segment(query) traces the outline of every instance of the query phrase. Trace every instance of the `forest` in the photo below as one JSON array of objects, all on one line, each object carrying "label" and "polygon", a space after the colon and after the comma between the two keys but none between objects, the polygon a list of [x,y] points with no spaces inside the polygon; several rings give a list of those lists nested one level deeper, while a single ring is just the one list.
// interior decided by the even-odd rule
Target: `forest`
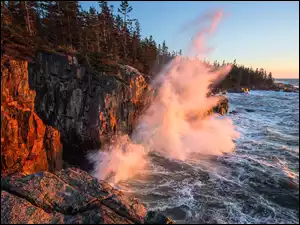
[{"label": "forest", "polygon": [[[128,1],[121,1],[120,6],[115,10],[113,6],[109,5],[109,1],[98,1],[99,11],[94,7],[90,7],[88,11],[84,10],[78,1],[1,1],[1,56],[4,54],[13,58],[18,58],[30,61],[33,60],[37,51],[43,51],[57,53],[72,54],[77,56],[80,64],[87,64],[91,67],[101,67],[97,69],[109,68],[106,65],[115,65],[116,62],[129,65],[136,68],[143,73],[151,77],[155,75],[165,64],[178,55],[182,55],[182,49],[178,52],[170,50],[164,40],[162,43],[156,43],[155,38],[151,35],[142,39],[141,34],[142,30],[139,21],[135,18],[131,18],[131,13],[133,8]],[[267,73],[263,68],[258,69],[249,68],[242,65],[238,65],[235,60],[233,63],[233,68],[229,75],[219,86],[223,89],[235,87],[246,86],[251,88],[264,89],[270,88],[275,83],[271,73]],[[216,62],[210,64],[215,67],[221,66],[220,63]],[[222,65],[228,63],[223,61]]]}]

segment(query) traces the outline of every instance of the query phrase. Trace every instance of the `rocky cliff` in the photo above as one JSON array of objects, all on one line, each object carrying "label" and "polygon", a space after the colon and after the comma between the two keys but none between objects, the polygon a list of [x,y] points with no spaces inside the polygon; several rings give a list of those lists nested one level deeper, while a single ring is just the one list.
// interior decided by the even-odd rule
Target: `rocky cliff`
[{"label": "rocky cliff", "polygon": [[61,168],[62,146],[60,142],[60,135],[56,128],[46,125],[34,110],[36,93],[29,88],[28,79],[28,63],[23,61],[15,61],[2,56],[1,61],[1,70],[2,74],[1,83],[1,168],[2,175],[12,174],[16,172],[21,172],[27,174],[45,170],[54,171]]},{"label": "rocky cliff", "polygon": [[[91,150],[99,149],[104,142],[117,132],[130,133],[135,125],[140,114],[152,100],[154,92],[146,81],[146,77],[134,68],[116,63],[108,65],[101,61],[97,61],[100,65],[92,68],[81,66],[75,58],[70,59],[64,55],[45,53],[38,53],[34,61],[29,63],[25,61],[13,60],[3,56],[1,60],[2,79],[1,130],[1,163],[2,171],[5,175],[20,172],[27,174],[42,171],[48,171],[53,172],[62,168],[64,162],[88,171],[92,167],[86,158],[87,152]],[[228,100],[226,99],[216,107],[211,111],[223,114],[228,112]]]},{"label": "rocky cliff", "polygon": [[7,178],[1,179],[1,224],[31,223],[38,224],[36,223],[45,224],[45,223],[58,224],[132,224],[136,223],[167,224],[175,223],[168,218],[157,212],[147,212],[145,207],[136,199],[125,195],[112,187],[104,181],[99,181],[83,171],[75,168],[69,168],[67,169],[58,171],[54,173],[42,172],[23,177],[17,175]]},{"label": "rocky cliff", "polygon": [[143,75],[136,70],[128,66],[118,65],[114,65],[116,69],[113,75],[100,71],[94,71],[90,68],[83,67],[78,64],[70,64],[67,57],[51,54],[39,53],[36,58],[36,62],[29,65],[29,83],[32,89],[36,91],[35,106],[35,111],[46,124],[55,128],[60,132],[63,149],[63,159],[71,164],[86,169],[87,163],[84,159],[87,151],[100,148],[101,143],[115,133],[119,131],[127,133],[131,132],[140,109],[151,100],[149,95],[145,95],[148,86]]},{"label": "rocky cliff", "polygon": [[5,173],[10,174],[18,171],[27,174],[44,170],[53,171],[62,168],[62,159],[70,164],[86,169],[90,168],[85,158],[87,150],[99,149],[102,142],[118,131],[130,133],[135,125],[139,112],[150,102],[152,93],[147,84],[143,75],[133,68],[121,65],[114,65],[116,69],[113,75],[100,71],[96,71],[81,66],[77,63],[71,63],[65,55],[38,53],[34,62],[29,63],[25,61],[12,60],[4,57],[1,58],[2,81],[2,100],[1,111],[2,125],[1,129],[2,157],[1,166]]}]

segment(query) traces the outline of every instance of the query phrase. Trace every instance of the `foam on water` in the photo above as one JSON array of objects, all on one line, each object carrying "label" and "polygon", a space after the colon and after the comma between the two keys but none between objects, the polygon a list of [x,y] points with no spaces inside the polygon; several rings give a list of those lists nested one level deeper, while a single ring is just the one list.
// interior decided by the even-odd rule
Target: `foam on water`
[{"label": "foam on water", "polygon": [[112,140],[109,146],[102,151],[89,155],[89,159],[95,164],[93,175],[98,178],[106,180],[114,185],[120,181],[128,179],[138,174],[140,171],[149,166],[149,161],[148,154],[153,151],[158,152],[165,157],[176,160],[182,161],[186,161],[190,153],[198,152],[204,155],[220,155],[234,151],[235,145],[233,139],[238,138],[238,133],[235,129],[230,119],[222,117],[217,114],[207,115],[207,112],[219,103],[223,98],[222,96],[214,96],[210,95],[211,87],[223,80],[231,70],[231,65],[226,65],[216,69],[199,59],[199,55],[203,55],[206,51],[204,39],[208,36],[216,29],[216,26],[223,13],[221,11],[207,14],[203,17],[201,22],[210,22],[208,26],[202,26],[200,30],[193,39],[190,51],[197,56],[190,58],[186,58],[179,56],[172,60],[155,78],[152,83],[152,87],[156,90],[156,95],[148,108],[140,118],[139,122],[130,138],[126,135],[117,135]]},{"label": "foam on water", "polygon": [[[168,65],[158,76],[152,85],[158,89],[158,95],[148,110],[143,116],[141,122],[131,137],[121,135],[114,139],[108,148],[89,157],[96,165],[93,175],[100,179],[105,179],[125,192],[142,200],[149,210],[160,210],[177,222],[200,223],[299,223],[299,95],[295,93],[289,93],[254,91],[248,95],[229,93],[230,110],[235,109],[238,114],[231,114],[227,117],[203,117],[204,112],[218,102],[219,98],[207,97],[208,90],[213,81],[219,81],[229,72],[230,66],[211,73],[211,68],[207,67],[198,59],[190,60],[177,58]],[[203,29],[199,34],[199,38],[194,39],[195,49],[208,50],[203,46],[204,35],[213,31],[222,13],[218,13],[213,16],[205,15],[205,19],[214,18],[210,28]],[[240,133],[240,139],[234,129],[235,125]],[[233,151],[236,144],[236,152]]]},{"label": "foam on water", "polygon": [[[237,94],[229,94],[230,103],[239,108],[237,114],[229,114],[241,134],[240,138],[236,142],[236,153],[223,156],[204,158],[196,154],[191,155],[187,161],[177,165],[178,169],[168,175],[162,188],[159,181],[160,179],[154,170],[150,171],[153,179],[151,183],[144,179],[144,184],[135,189],[135,179],[124,182],[134,190],[132,194],[136,196],[146,203],[149,209],[159,209],[168,216],[175,218],[176,222],[187,223],[286,223],[290,224],[299,223],[299,124],[298,116],[299,112],[299,97],[292,93],[288,93],[268,92],[262,96],[263,92],[252,92],[251,95]],[[166,170],[171,169],[169,159],[156,155],[152,155],[151,165],[154,169],[158,164]],[[197,168],[210,175],[208,180],[202,173],[194,173]],[[242,109],[250,108],[255,111],[248,112]],[[156,193],[155,199],[151,197],[151,193]],[[273,120],[265,120],[266,116]],[[274,131],[277,138],[272,137]],[[258,100],[256,95],[262,95]],[[286,136],[290,139],[284,142]],[[263,104],[269,100],[270,104]],[[119,184],[122,188],[123,181]],[[156,177],[157,181],[153,182]]]}]

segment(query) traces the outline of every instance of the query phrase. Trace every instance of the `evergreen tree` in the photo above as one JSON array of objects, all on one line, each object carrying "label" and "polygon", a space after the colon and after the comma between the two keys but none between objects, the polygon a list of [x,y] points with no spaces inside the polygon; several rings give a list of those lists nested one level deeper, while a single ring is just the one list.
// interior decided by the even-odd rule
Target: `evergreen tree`
[{"label": "evergreen tree", "polygon": [[132,10],[132,8],[133,7],[129,6],[128,1],[121,1],[120,8],[119,7],[118,11],[123,17],[123,25],[122,30],[123,34],[124,46],[123,44],[124,53],[124,57],[126,60],[127,56],[127,50],[126,52],[127,44],[127,26],[133,21],[129,19],[129,14]]},{"label": "evergreen tree", "polygon": [[[165,64],[178,55],[182,55],[181,48],[178,53],[174,51],[170,52],[166,42],[157,45],[152,35],[143,39],[141,37],[141,27],[138,19],[130,19],[130,14],[133,9],[128,3],[128,1],[122,1],[118,11],[119,14],[114,15],[113,7],[108,5],[108,1],[99,1],[99,12],[93,6],[87,11],[83,10],[77,1],[1,1],[1,53],[11,56],[29,60],[33,58],[36,51],[42,50],[57,51],[66,51],[75,50],[89,62],[96,60],[97,63],[88,64],[94,66],[112,60],[116,63],[125,63],[137,68],[142,72],[147,74],[152,73],[157,73]],[[262,87],[266,85],[271,86],[275,83],[272,74],[263,69],[258,69],[248,68],[237,64],[235,59],[229,76],[220,85],[225,88],[229,88],[239,86],[245,86]],[[205,60],[206,65],[212,68],[220,67],[220,63],[216,61],[211,65]]]}]

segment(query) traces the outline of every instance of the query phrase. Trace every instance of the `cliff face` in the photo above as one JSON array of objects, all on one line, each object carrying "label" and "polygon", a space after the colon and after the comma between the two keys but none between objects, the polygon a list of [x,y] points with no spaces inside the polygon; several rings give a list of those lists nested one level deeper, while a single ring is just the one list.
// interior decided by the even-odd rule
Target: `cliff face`
[{"label": "cliff face", "polygon": [[143,75],[130,66],[118,66],[120,71],[113,76],[95,73],[77,65],[70,65],[66,57],[47,54],[39,54],[34,63],[9,59],[2,56],[1,63],[2,76],[1,109],[1,167],[2,171],[1,188],[1,223],[106,223],[110,224],[115,223],[131,224],[136,223],[174,223],[169,219],[158,212],[147,212],[144,206],[134,198],[127,197],[121,192],[113,188],[103,181],[99,181],[80,169],[70,168],[62,171],[62,159],[74,165],[85,168],[84,159],[87,150],[98,148],[105,140],[118,131],[130,133],[136,122],[139,114],[151,100],[152,92],[148,87]]},{"label": "cliff face", "polygon": [[72,164],[88,170],[88,163],[85,159],[86,153],[89,150],[99,149],[101,143],[118,131],[126,132],[127,133],[131,131],[139,112],[151,97],[144,95],[148,87],[143,75],[131,67],[118,65],[118,69],[115,75],[112,76],[100,71],[93,71],[88,68],[84,68],[77,64],[70,65],[67,57],[50,54],[37,54],[36,62],[29,65],[29,84],[37,93],[35,100],[35,110],[37,113],[46,124],[55,127],[60,133],[63,146],[63,158],[68,162]]},{"label": "cliff face", "polygon": [[145,208],[137,199],[126,196],[103,181],[99,181],[85,172],[75,168],[68,168],[68,169],[55,172],[56,173],[43,172],[23,177],[14,177],[6,178],[1,181],[1,224],[31,223],[38,224],[36,223],[67,224],[123,224],[146,223],[167,224],[174,223],[170,219],[157,212],[148,212]]},{"label": "cliff face", "polygon": [[[2,57],[1,62],[2,77],[1,134],[1,153],[2,159],[1,163],[3,174],[18,172],[29,174],[40,171],[54,171],[62,168],[62,161],[86,170],[92,169],[86,157],[88,151],[99,149],[104,142],[117,132],[130,133],[135,125],[141,112],[152,100],[154,93],[145,80],[145,76],[135,69],[129,66],[115,64],[113,73],[98,71],[83,67],[76,63],[71,64],[67,57],[55,54],[38,53],[34,62],[30,63],[23,61],[12,60]],[[222,102],[214,111],[223,114],[227,112],[228,101],[224,101],[224,108]]]},{"label": "cliff face", "polygon": [[119,131],[127,133],[131,132],[141,110],[150,102],[152,93],[147,84],[143,75],[130,66],[115,65],[118,69],[113,75],[83,67],[77,64],[70,64],[68,57],[54,54],[38,53],[34,63],[28,63],[24,61],[10,60],[2,58],[2,102],[1,111],[2,125],[1,129],[2,157],[1,167],[8,173],[19,171],[30,173],[47,170],[54,171],[61,168],[62,158],[70,164],[86,169],[90,168],[85,156],[88,150],[100,149],[100,144]]},{"label": "cliff face", "polygon": [[17,61],[2,57],[1,60],[1,70],[2,72],[1,85],[1,163],[2,175],[11,174],[17,172],[21,172],[27,174],[46,170],[53,171],[61,168],[61,161],[62,147],[60,141],[60,134],[55,128],[45,125],[34,110],[35,91],[30,89],[28,83],[28,63],[23,61]]}]

